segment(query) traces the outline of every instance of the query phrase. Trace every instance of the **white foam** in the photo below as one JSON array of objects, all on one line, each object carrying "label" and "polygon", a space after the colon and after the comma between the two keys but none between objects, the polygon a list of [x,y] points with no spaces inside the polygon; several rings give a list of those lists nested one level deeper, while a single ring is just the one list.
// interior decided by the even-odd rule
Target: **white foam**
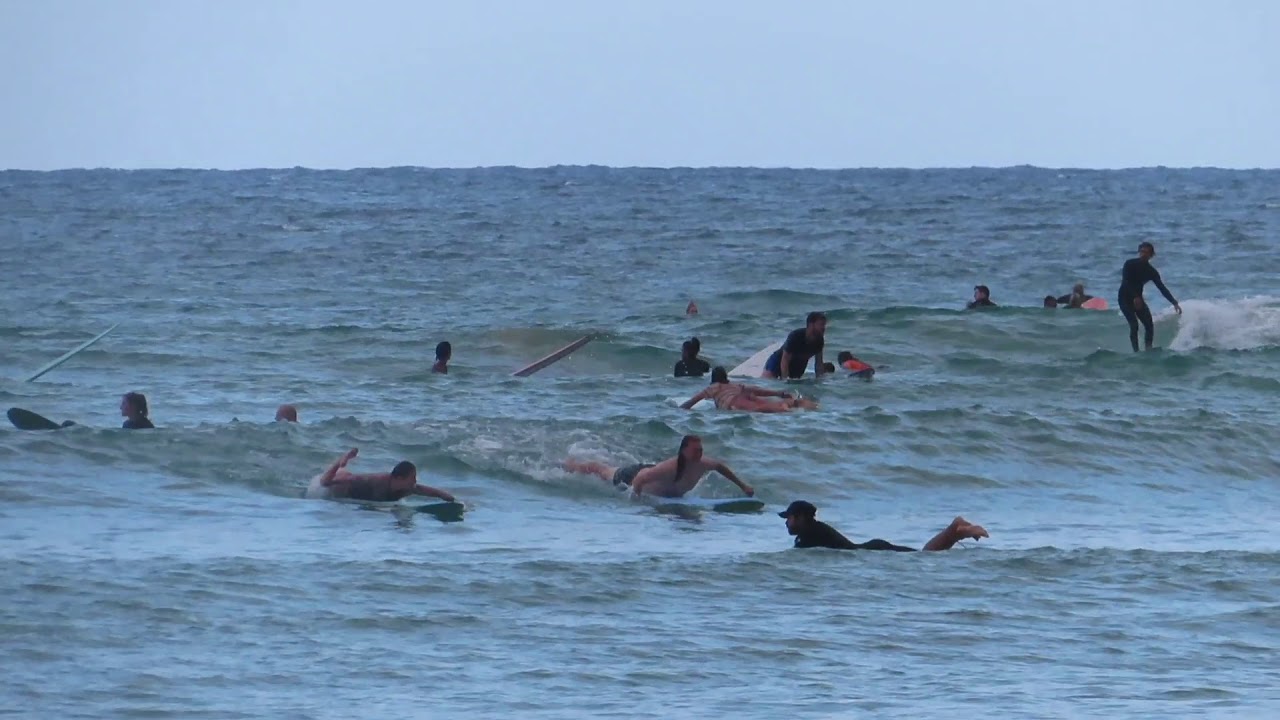
[{"label": "white foam", "polygon": [[[1170,349],[1183,352],[1201,348],[1244,350],[1280,346],[1280,299],[1264,295],[1234,300],[1189,300],[1182,304],[1183,314],[1177,321],[1176,335],[1168,345]],[[1158,316],[1157,321],[1162,321],[1175,316],[1170,308]]]},{"label": "white foam", "polygon": [[328,488],[322,486],[320,483],[323,473],[314,476],[309,483],[307,489],[304,494],[304,498],[309,499],[326,499],[330,497],[330,492]]}]

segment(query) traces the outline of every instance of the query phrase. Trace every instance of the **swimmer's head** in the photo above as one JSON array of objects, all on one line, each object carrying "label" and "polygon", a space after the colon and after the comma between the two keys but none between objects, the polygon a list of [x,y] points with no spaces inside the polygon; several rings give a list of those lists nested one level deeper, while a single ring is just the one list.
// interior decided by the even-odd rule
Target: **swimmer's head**
[{"label": "swimmer's head", "polygon": [[1058,305],[1057,300],[1054,296],[1048,295],[1044,297],[1043,306],[1045,308],[1057,308]]},{"label": "swimmer's head", "polygon": [[851,352],[847,351],[840,351],[837,355],[837,362],[842,364],[849,361],[855,359]]},{"label": "swimmer's head", "polygon": [[451,345],[448,341],[441,341],[436,347],[435,353],[437,361],[448,361],[451,357],[452,350]]},{"label": "swimmer's head", "polygon": [[391,471],[390,476],[393,485],[398,487],[409,486],[416,484],[416,467],[412,462],[406,461],[401,461]]},{"label": "swimmer's head", "polygon": [[823,312],[817,311],[808,314],[806,321],[806,328],[813,330],[816,334],[820,336],[824,335],[827,322],[827,318]]},{"label": "swimmer's head", "polygon": [[836,368],[834,364],[830,362],[823,362],[823,373],[834,373]]},{"label": "swimmer's head", "polygon": [[1141,242],[1138,247],[1138,256],[1146,260],[1150,260],[1156,253],[1153,244],[1149,242]]},{"label": "swimmer's head", "polygon": [[786,510],[779,512],[779,516],[785,518],[789,534],[795,535],[807,525],[815,520],[817,509],[813,504],[803,500],[798,500],[791,503]]},{"label": "swimmer's head", "polygon": [[298,422],[298,415],[296,407],[290,404],[282,404],[277,410],[275,417],[276,421]]},{"label": "swimmer's head", "polygon": [[729,382],[726,369],[722,366],[713,367],[711,374],[711,384],[723,384]]},{"label": "swimmer's head", "polygon": [[689,343],[692,350],[694,357],[700,352],[701,346],[699,338],[695,337],[690,337]]},{"label": "swimmer's head", "polygon": [[975,300],[985,300],[990,298],[990,291],[987,285],[979,285],[974,287],[974,296]]},{"label": "swimmer's head", "polygon": [[694,351],[692,341],[687,340],[682,343],[681,351],[682,359],[689,360],[693,358],[696,354]]},{"label": "swimmer's head", "polygon": [[122,416],[131,417],[148,417],[148,406],[146,398],[142,393],[134,392],[130,392],[125,394],[122,398],[120,409]]},{"label": "swimmer's head", "polygon": [[1085,285],[1082,283],[1077,283],[1073,286],[1072,293],[1076,295],[1083,295],[1085,291]]}]

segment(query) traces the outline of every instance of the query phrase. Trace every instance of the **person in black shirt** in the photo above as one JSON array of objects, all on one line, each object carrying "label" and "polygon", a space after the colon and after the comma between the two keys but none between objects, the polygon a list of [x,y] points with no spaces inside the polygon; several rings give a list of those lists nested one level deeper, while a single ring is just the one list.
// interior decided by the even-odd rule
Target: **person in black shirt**
[{"label": "person in black shirt", "polygon": [[700,341],[695,337],[682,343],[682,359],[675,364],[674,371],[674,377],[701,377],[711,370],[709,363],[697,356],[700,351]]},{"label": "person in black shirt", "polygon": [[137,392],[130,392],[123,395],[120,407],[121,415],[126,418],[122,426],[125,429],[155,429],[148,417],[148,407],[145,395]]},{"label": "person in black shirt", "polygon": [[823,312],[810,312],[806,319],[806,326],[792,331],[788,336],[782,347],[773,353],[766,362],[762,378],[801,378],[810,359],[814,359],[814,371],[815,377],[825,374],[823,358],[824,339],[827,319]]},{"label": "person in black shirt", "polygon": [[980,285],[974,287],[974,300],[967,304],[966,309],[973,309],[987,307],[997,307],[996,303],[990,300],[990,291],[988,287],[984,285]]},{"label": "person in black shirt", "polygon": [[1176,313],[1180,315],[1182,311],[1181,307],[1163,283],[1160,274],[1149,262],[1155,255],[1154,246],[1149,242],[1144,242],[1139,245],[1137,258],[1131,258],[1124,263],[1122,270],[1122,281],[1118,294],[1118,303],[1122,313],[1129,325],[1131,346],[1134,352],[1139,352],[1138,337],[1138,322],[1141,321],[1144,331],[1145,348],[1149,350],[1153,347],[1154,335],[1153,319],[1150,310],[1143,297],[1143,288],[1147,282],[1153,282],[1168,302],[1173,305]]},{"label": "person in black shirt", "polygon": [[[789,534],[795,536],[794,547],[799,548],[822,547],[836,549],[863,550],[886,550],[904,552],[912,552],[913,548],[895,545],[884,540],[874,539],[864,543],[854,543],[828,524],[816,520],[817,507],[807,501],[799,500],[791,503],[788,508],[777,514],[785,519]],[[980,526],[969,523],[961,517],[956,517],[949,526],[933,537],[924,547],[924,551],[940,551],[949,549],[962,539],[978,539],[990,536],[985,529]]]}]

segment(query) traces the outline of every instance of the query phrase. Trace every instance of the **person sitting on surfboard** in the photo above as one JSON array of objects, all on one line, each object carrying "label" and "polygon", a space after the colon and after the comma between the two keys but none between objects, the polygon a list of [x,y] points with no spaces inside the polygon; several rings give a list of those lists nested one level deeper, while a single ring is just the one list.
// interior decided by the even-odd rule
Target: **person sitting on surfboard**
[{"label": "person sitting on surfboard", "polygon": [[749,497],[754,496],[754,489],[742,481],[722,462],[704,456],[701,438],[694,435],[687,435],[682,438],[679,450],[676,456],[655,464],[637,464],[621,467],[614,467],[599,462],[568,459],[563,462],[564,469],[571,472],[595,475],[619,488],[629,486],[636,495],[646,494],[668,498],[679,498],[694,488],[707,473],[715,471],[735,484]]},{"label": "person sitting on surfboard", "polygon": [[1094,297],[1085,293],[1085,287],[1083,283],[1076,283],[1073,287],[1072,293],[1055,298],[1057,305],[1064,305],[1069,308],[1074,309],[1081,309],[1085,303]]},{"label": "person sitting on surfboard", "polygon": [[455,502],[455,498],[450,493],[433,487],[417,484],[417,467],[409,461],[401,461],[388,474],[354,474],[346,470],[346,466],[358,453],[358,448],[353,448],[336,460],[321,476],[313,480],[307,492],[307,497],[337,498],[381,502],[393,502],[412,495],[434,497],[450,502]]},{"label": "person sitting on surfboard", "polygon": [[[795,537],[794,547],[799,548],[821,547],[835,549],[866,550],[885,550],[905,552],[913,552],[913,548],[896,545],[881,539],[875,539],[862,543],[854,543],[828,524],[816,520],[817,507],[807,501],[799,500],[791,503],[787,509],[777,514],[785,519],[789,534]],[[950,524],[925,544],[923,551],[941,551],[949,549],[962,539],[978,539],[990,536],[985,529],[958,516]]]},{"label": "person sitting on surfboard", "polygon": [[979,285],[974,287],[974,300],[967,304],[966,309],[971,309],[990,307],[999,307],[990,298],[990,291],[988,287],[984,285]]},{"label": "person sitting on surfboard", "polygon": [[451,357],[451,344],[447,341],[442,341],[436,346],[435,357],[436,358],[432,368],[433,373],[447,374],[448,370],[447,365]]},{"label": "person sitting on surfboard", "polygon": [[120,408],[121,415],[127,419],[122,424],[123,429],[155,429],[148,417],[148,407],[145,395],[137,392],[129,392],[122,397]]},{"label": "person sitting on surfboard", "polygon": [[842,368],[850,372],[854,376],[870,380],[876,371],[875,368],[857,358],[850,351],[840,351],[837,356],[837,360]]},{"label": "person sitting on surfboard", "polygon": [[697,356],[700,351],[700,342],[696,336],[682,343],[682,358],[674,365],[674,377],[701,377],[711,370],[710,364]]},{"label": "person sitting on surfboard", "polygon": [[782,346],[767,359],[761,378],[776,378],[783,377],[785,368],[785,378],[801,378],[810,359],[814,360],[814,376],[821,376],[824,372],[823,352],[825,331],[827,319],[823,312],[810,312],[806,319],[806,326],[792,331]]},{"label": "person sitting on surfboard", "polygon": [[[739,383],[730,383],[725,368],[718,365],[712,372],[710,385],[680,406],[683,409],[690,409],[699,402],[706,399],[712,400],[718,409],[722,409],[769,413],[789,412],[796,408],[817,409],[817,402],[794,396],[789,392],[764,389]],[[770,397],[783,398],[779,401],[764,400]]]}]

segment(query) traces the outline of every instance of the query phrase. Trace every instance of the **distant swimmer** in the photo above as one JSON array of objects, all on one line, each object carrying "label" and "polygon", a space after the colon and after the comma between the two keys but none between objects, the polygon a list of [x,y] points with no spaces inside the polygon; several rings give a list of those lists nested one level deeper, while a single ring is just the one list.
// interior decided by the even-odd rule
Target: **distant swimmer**
[{"label": "distant swimmer", "polygon": [[1043,307],[1047,309],[1056,309],[1059,305],[1059,299],[1051,295],[1049,295],[1044,298],[1043,303]]},{"label": "distant swimmer", "polygon": [[443,341],[437,344],[435,355],[435,362],[432,368],[432,373],[448,374],[448,363],[451,358],[452,351],[451,344],[447,341]]},{"label": "distant swimmer", "polygon": [[677,455],[656,464],[638,464],[621,467],[614,467],[598,462],[567,459],[562,465],[567,471],[598,476],[616,487],[629,486],[636,495],[647,494],[660,497],[675,498],[681,497],[694,488],[707,473],[715,471],[735,484],[749,497],[754,495],[754,489],[742,481],[724,463],[704,456],[701,437],[686,434],[683,438]]},{"label": "distant swimmer", "polygon": [[275,416],[275,422],[282,422],[280,421],[298,423],[298,414],[297,409],[294,405],[288,404],[281,404],[277,410]]},{"label": "distant swimmer", "polygon": [[974,299],[966,305],[966,309],[973,309],[989,307],[999,307],[990,298],[990,289],[984,285],[979,285],[974,287]]},{"label": "distant swimmer", "polygon": [[436,488],[417,484],[417,470],[413,463],[401,460],[388,474],[354,474],[346,470],[346,466],[358,453],[358,448],[353,448],[336,460],[321,476],[313,480],[307,492],[307,497],[320,497],[349,499],[376,502],[393,502],[412,495],[418,495],[438,498],[452,503],[456,500],[450,493]]},{"label": "distant swimmer", "polygon": [[1085,287],[1083,283],[1078,283],[1074,285],[1071,293],[1055,298],[1057,305],[1064,306],[1073,309],[1079,309],[1083,307],[1085,303],[1094,297],[1085,293]]},{"label": "distant swimmer", "polygon": [[682,358],[674,365],[674,377],[701,377],[711,370],[709,363],[698,357],[700,350],[700,341],[696,336],[682,343]]},{"label": "distant swimmer", "polygon": [[850,351],[842,351],[837,354],[837,360],[843,369],[850,372],[854,376],[870,380],[876,372],[875,368],[857,358]]},{"label": "distant swimmer", "polygon": [[148,417],[149,413],[147,399],[142,393],[130,392],[122,396],[120,408],[121,416],[126,418],[122,425],[123,429],[155,429]]},{"label": "distant swimmer", "polygon": [[815,376],[821,376],[825,371],[823,359],[824,338],[827,319],[823,312],[810,312],[806,319],[806,326],[792,331],[787,337],[782,347],[773,353],[767,360],[762,374],[762,378],[801,378],[810,360],[814,361]]},{"label": "distant swimmer", "polygon": [[[826,523],[816,520],[817,507],[807,501],[799,500],[791,503],[786,510],[777,514],[785,519],[789,534],[795,536],[794,548],[812,548],[816,547],[855,550],[884,550],[904,552],[913,552],[913,548],[896,545],[881,539],[875,539],[862,543],[854,543]],[[923,551],[941,551],[949,549],[961,540],[986,538],[990,536],[983,527],[968,522],[961,517],[956,517],[950,524],[931,539],[924,547]]]},{"label": "distant swimmer", "polygon": [[699,314],[699,310],[697,305],[695,301],[691,300],[688,304],[686,308],[686,314],[690,316]]},{"label": "distant swimmer", "polygon": [[[681,405],[681,409],[690,409],[699,402],[706,399],[712,400],[717,408],[753,412],[772,413],[789,412],[797,408],[815,409],[819,406],[816,402],[795,396],[788,392],[771,390],[730,382],[724,367],[718,366],[712,371],[711,384],[706,388]],[[765,400],[765,398],[782,398],[778,401]]]},{"label": "distant swimmer", "polygon": [[1145,333],[1145,348],[1149,350],[1153,347],[1154,335],[1153,319],[1150,310],[1143,297],[1143,288],[1147,282],[1153,282],[1164,297],[1173,307],[1177,314],[1182,315],[1181,307],[1164,284],[1158,271],[1149,262],[1155,255],[1154,246],[1149,242],[1142,242],[1138,249],[1138,257],[1127,260],[1122,267],[1122,282],[1118,294],[1118,302],[1120,309],[1129,325],[1131,346],[1134,352],[1139,352],[1138,337],[1138,320],[1142,323]]}]

